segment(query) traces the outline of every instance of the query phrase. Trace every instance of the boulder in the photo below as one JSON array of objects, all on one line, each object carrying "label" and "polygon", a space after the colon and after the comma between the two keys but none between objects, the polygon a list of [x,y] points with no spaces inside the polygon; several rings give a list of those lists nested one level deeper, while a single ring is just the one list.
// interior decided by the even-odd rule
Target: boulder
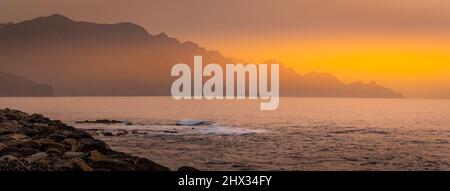
[{"label": "boulder", "polygon": [[8,120],[4,115],[0,115],[0,123],[1,123]]},{"label": "boulder", "polygon": [[38,142],[33,140],[27,139],[25,140],[17,141],[13,143],[12,142],[9,146],[13,147],[17,147],[22,148],[22,147],[35,149],[39,149],[41,146],[42,145]]},{"label": "boulder", "polygon": [[91,138],[93,137],[89,135],[89,133],[82,131],[77,130],[77,131],[70,132],[67,136],[67,138],[81,139],[82,138]]},{"label": "boulder", "polygon": [[[67,125],[59,121],[53,121],[41,115],[37,114],[30,115],[16,110],[4,109],[0,109],[0,170],[27,171],[42,170],[46,171],[61,170],[73,170],[90,171],[94,170],[103,171],[167,171],[169,169],[145,158],[141,158],[124,153],[112,150],[105,142],[96,139],[86,132]],[[127,131],[112,131],[112,135],[118,135],[127,134]],[[111,121],[98,121],[112,124],[120,121],[109,120]]]},{"label": "boulder", "polygon": [[169,171],[170,169],[166,167],[160,165],[156,163],[145,158],[140,158],[142,159],[139,159],[136,166],[136,170],[139,171]]},{"label": "boulder", "polygon": [[4,111],[3,116],[9,120],[17,120],[26,119],[28,116],[29,115],[23,112],[21,112],[17,110],[13,110],[6,108]]},{"label": "boulder", "polygon": [[89,159],[92,161],[98,161],[108,158],[96,150],[92,150],[94,151],[90,151],[89,154]]},{"label": "boulder", "polygon": [[115,135],[111,132],[103,132],[101,133],[105,136],[112,136]]},{"label": "boulder", "polygon": [[40,142],[41,146],[41,150],[46,151],[48,151],[50,149],[55,149],[61,152],[62,153],[70,149],[70,147],[66,145],[59,143],[58,143],[51,141],[44,141]]},{"label": "boulder", "polygon": [[40,114],[34,114],[30,115],[27,119],[28,122],[33,123],[46,123],[50,122],[50,120],[42,115]]},{"label": "boulder", "polygon": [[116,120],[100,119],[96,120],[92,120],[78,121],[74,122],[77,123],[85,123],[102,124],[114,124],[129,123],[129,122],[122,121]]},{"label": "boulder", "polygon": [[17,160],[18,158],[14,156],[9,155],[5,155],[0,157],[0,161],[9,160]]},{"label": "boulder", "polygon": [[19,153],[24,156],[32,155],[36,153],[41,152],[39,150],[31,148],[25,147],[21,148],[20,148],[18,152]]},{"label": "boulder", "polygon": [[63,152],[57,149],[53,148],[49,148],[46,152],[48,152],[46,153],[52,156],[58,156],[62,155]]},{"label": "boulder", "polygon": [[94,150],[96,150],[100,152],[105,154],[111,151],[111,149],[102,141],[92,138],[82,138],[78,140],[79,142],[79,146],[77,150],[78,151],[84,152],[88,152]]},{"label": "boulder", "polygon": [[72,163],[76,168],[77,169],[83,171],[93,171],[93,170],[84,160],[80,159],[74,159],[73,158]]},{"label": "boulder", "polygon": [[101,159],[103,160],[93,161],[91,167],[92,165],[93,169],[100,171],[135,171],[135,167],[131,164],[120,160],[114,159]]},{"label": "boulder", "polygon": [[79,145],[79,143],[76,139],[72,138],[67,138],[60,143],[66,145],[70,148],[70,151],[74,151],[72,152],[76,151]]},{"label": "boulder", "polygon": [[2,121],[0,124],[0,135],[3,135],[15,133],[19,131],[18,125],[16,124],[14,124],[8,121]]},{"label": "boulder", "polygon": [[178,171],[191,172],[195,172],[199,171],[199,170],[192,167],[187,166],[183,166],[179,168]]},{"label": "boulder", "polygon": [[66,137],[62,134],[60,133],[53,133],[49,135],[48,138],[56,142],[60,142],[64,140],[65,140]]},{"label": "boulder", "polygon": [[80,157],[85,153],[81,152],[74,152],[68,151],[70,152],[66,152],[62,155],[66,158],[70,158],[68,159],[74,158],[78,158]]},{"label": "boulder", "polygon": [[45,152],[38,152],[40,153],[36,153],[32,155],[25,159],[28,161],[33,162],[43,159],[44,159],[48,157],[48,154]]},{"label": "boulder", "polygon": [[7,145],[3,143],[0,142],[0,153],[3,149],[7,148]]},{"label": "boulder", "polygon": [[4,143],[7,142],[19,141],[20,140],[28,139],[31,138],[27,136],[27,135],[15,133],[16,134],[12,134],[2,135],[0,137],[0,141]]},{"label": "boulder", "polygon": [[0,152],[0,156],[7,155],[20,156],[19,149],[20,148],[14,147],[8,146],[10,147],[7,147],[3,148]]}]

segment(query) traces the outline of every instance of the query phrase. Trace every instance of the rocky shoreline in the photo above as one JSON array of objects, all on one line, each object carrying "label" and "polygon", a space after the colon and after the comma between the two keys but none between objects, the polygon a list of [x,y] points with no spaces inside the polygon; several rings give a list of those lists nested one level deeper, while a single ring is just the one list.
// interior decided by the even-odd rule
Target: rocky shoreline
[{"label": "rocky shoreline", "polygon": [[[39,114],[28,114],[17,110],[7,109],[0,109],[0,171],[169,171],[170,169],[145,158],[141,158],[113,150],[101,140],[96,139],[86,132],[67,125],[58,120],[51,120]],[[177,170],[195,170],[194,168],[184,166]]]}]

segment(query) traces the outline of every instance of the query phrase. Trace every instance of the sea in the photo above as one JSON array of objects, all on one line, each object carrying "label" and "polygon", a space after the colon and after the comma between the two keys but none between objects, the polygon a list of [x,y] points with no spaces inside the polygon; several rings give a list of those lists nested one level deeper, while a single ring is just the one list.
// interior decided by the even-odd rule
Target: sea
[{"label": "sea", "polygon": [[[260,111],[260,100],[175,100],[169,97],[4,97],[0,99],[0,108],[18,109],[25,112],[42,114],[52,119],[58,119],[72,126],[86,130],[97,138],[103,140],[113,149],[149,159],[175,170],[182,166],[189,166],[202,170],[229,170],[250,171],[271,170],[292,171],[377,170],[450,170],[450,100],[426,99],[376,99],[354,98],[299,98],[281,97],[278,110]],[[76,123],[80,121],[100,119],[116,120],[124,122],[115,124]]]}]

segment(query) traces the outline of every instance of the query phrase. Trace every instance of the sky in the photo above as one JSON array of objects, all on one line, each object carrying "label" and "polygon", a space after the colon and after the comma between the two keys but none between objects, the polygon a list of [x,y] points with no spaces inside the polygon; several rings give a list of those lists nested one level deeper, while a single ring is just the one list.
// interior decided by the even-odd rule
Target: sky
[{"label": "sky", "polygon": [[56,13],[65,15],[73,19],[104,23],[131,22],[141,25],[153,34],[164,32],[183,41],[193,41],[210,50],[218,50],[226,56],[246,61],[259,62],[274,59],[291,67],[302,74],[312,71],[332,73],[345,82],[361,81],[366,82],[373,81],[403,93],[409,97],[443,97],[450,98],[450,1],[446,0],[280,0],[225,0],[221,1],[201,0],[76,0],[0,0],[0,22],[15,22]]}]

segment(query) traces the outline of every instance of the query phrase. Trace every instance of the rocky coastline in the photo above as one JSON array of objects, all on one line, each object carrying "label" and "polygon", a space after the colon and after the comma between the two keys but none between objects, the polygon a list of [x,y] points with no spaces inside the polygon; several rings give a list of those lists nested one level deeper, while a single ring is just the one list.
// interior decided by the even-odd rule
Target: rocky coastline
[{"label": "rocky coastline", "polygon": [[[17,110],[7,109],[0,109],[0,171],[167,171],[171,170],[148,159],[130,155],[125,153],[113,150],[104,142],[95,138],[85,131],[69,126],[58,120],[52,120],[39,114],[28,114]],[[193,168],[184,166],[177,170],[196,170]]]}]

